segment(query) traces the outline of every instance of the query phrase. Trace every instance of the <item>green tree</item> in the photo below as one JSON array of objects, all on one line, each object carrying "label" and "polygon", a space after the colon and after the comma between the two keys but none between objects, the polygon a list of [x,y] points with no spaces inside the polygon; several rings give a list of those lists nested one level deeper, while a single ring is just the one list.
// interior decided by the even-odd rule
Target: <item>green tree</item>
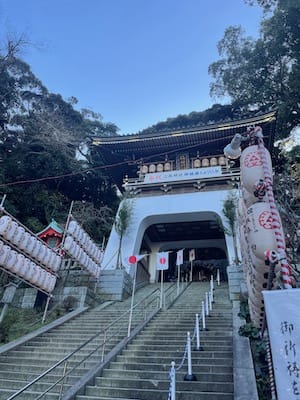
[{"label": "green tree", "polygon": [[230,192],[228,196],[224,202],[223,205],[222,211],[228,223],[229,227],[229,231],[225,230],[227,234],[231,235],[233,237],[234,251],[235,255],[235,259],[234,261],[236,264],[239,263],[239,260],[237,248],[236,225],[237,215],[237,199],[236,195],[231,192]]},{"label": "green tree", "polygon": [[129,230],[132,217],[133,207],[133,200],[125,197],[121,203],[115,222],[115,229],[116,231],[119,236],[119,244],[117,256],[117,268],[121,268],[122,267],[121,262],[122,258],[121,255],[122,243],[124,236]]},{"label": "green tree", "polygon": [[[103,163],[96,152],[91,151],[88,146],[89,136],[98,133],[105,135],[117,134],[117,127],[113,124],[103,122],[99,114],[86,111],[81,113],[73,108],[77,101],[74,97],[66,101],[58,94],[49,93],[47,89],[32,72],[29,65],[17,57],[19,50],[25,41],[21,39],[14,41],[8,40],[6,45],[0,51],[0,195],[7,194],[5,207],[22,222],[35,232],[39,230],[54,218],[59,222],[64,223],[72,200],[100,209],[104,207],[116,209],[118,201],[114,184],[101,167]],[[102,234],[95,227],[99,216],[92,212],[95,217],[94,224],[89,218],[89,223],[98,236]]]},{"label": "green tree", "polygon": [[296,0],[279,0],[275,2],[259,2],[264,4],[271,3],[276,5],[271,16],[262,20],[261,25],[260,37],[256,40],[245,37],[241,27],[230,27],[226,29],[224,36],[218,44],[218,49],[221,59],[209,65],[209,72],[214,79],[211,85],[211,95],[216,97],[229,96],[232,100],[234,105],[246,109],[266,110],[273,109],[278,109],[278,133],[279,137],[287,136],[292,127],[299,123],[299,101],[300,69],[299,65],[300,57],[300,2]]}]

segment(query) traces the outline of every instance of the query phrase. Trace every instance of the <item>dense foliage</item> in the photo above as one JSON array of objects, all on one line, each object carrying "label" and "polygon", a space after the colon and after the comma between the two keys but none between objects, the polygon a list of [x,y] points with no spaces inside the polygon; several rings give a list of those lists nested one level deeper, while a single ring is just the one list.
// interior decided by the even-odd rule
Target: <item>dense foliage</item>
[{"label": "dense foliage", "polygon": [[217,103],[208,109],[201,111],[194,111],[186,115],[179,115],[173,118],[169,118],[165,121],[160,122],[139,132],[141,134],[149,134],[157,132],[178,130],[188,128],[195,128],[212,124],[245,118],[256,115],[262,111],[247,110],[242,108],[237,104],[231,104],[223,105]]},{"label": "dense foliage", "polygon": [[266,110],[274,109],[278,111],[278,137],[286,137],[290,131],[299,121],[300,104],[299,100],[300,76],[300,2],[296,0],[288,0],[266,1],[260,0],[260,4],[266,9],[274,7],[270,17],[267,13],[261,23],[260,37],[256,40],[244,36],[241,26],[232,26],[227,28],[223,37],[218,44],[218,49],[221,59],[209,65],[209,72],[214,79],[211,85],[211,94],[217,97],[229,96],[233,104],[247,110]]},{"label": "dense foliage", "polygon": [[[77,102],[74,97],[65,102],[60,95],[49,92],[31,71],[29,66],[16,56],[19,43],[13,43],[9,41],[5,52],[0,54],[0,160],[1,164],[0,183],[0,195],[7,195],[5,206],[14,216],[35,232],[39,231],[53,219],[64,225],[71,201],[75,201],[78,218],[96,239],[101,240],[102,235],[108,233],[113,213],[118,202],[114,185],[109,177],[101,169],[101,159],[88,148],[87,138],[93,135],[117,135],[117,128],[114,124],[102,122],[100,115],[87,110],[76,111],[73,106]],[[88,209],[90,218],[88,220],[83,209]],[[79,207],[84,203],[85,207]]]}]

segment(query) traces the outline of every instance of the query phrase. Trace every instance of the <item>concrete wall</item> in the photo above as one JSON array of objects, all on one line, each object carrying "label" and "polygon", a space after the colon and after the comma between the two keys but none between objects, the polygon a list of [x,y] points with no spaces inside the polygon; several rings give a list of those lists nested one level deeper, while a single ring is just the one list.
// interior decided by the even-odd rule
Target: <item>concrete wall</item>
[{"label": "concrete wall", "polygon": [[[220,217],[225,227],[229,228],[222,212],[223,204],[228,195],[229,190],[220,190],[218,191],[196,192],[156,196],[138,197],[133,200],[133,207],[132,222],[129,230],[122,242],[122,261],[126,268],[126,258],[134,254],[139,254],[140,248],[145,230],[154,223],[182,222],[195,221],[210,218]],[[104,255],[102,266],[103,269],[115,269],[117,261],[117,251],[119,243],[119,236],[113,227],[110,235]],[[234,259],[234,254],[233,241],[231,236],[225,235],[225,251],[229,260]],[[155,265],[155,256],[150,256],[149,270],[151,277],[151,281],[155,281],[156,270]],[[151,248],[151,253],[161,251],[161,245]]]}]

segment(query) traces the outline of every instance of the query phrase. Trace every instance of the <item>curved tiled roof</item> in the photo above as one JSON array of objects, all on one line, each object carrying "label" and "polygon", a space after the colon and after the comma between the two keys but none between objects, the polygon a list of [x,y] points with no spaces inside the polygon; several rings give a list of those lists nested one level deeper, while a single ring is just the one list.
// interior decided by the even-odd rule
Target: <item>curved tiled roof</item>
[{"label": "curved tiled roof", "polygon": [[[130,166],[140,160],[147,161],[164,159],[167,154],[169,158],[174,154],[181,152],[197,152],[202,156],[222,154],[224,148],[231,140],[236,133],[244,133],[249,126],[254,125],[262,126],[265,144],[270,150],[273,145],[276,120],[276,112],[270,112],[265,114],[245,119],[198,127],[167,132],[160,132],[148,134],[138,134],[108,137],[93,137],[92,143],[97,149],[104,163],[110,166],[111,173],[118,184],[126,173],[130,174]],[[128,161],[128,168],[119,165]]]}]

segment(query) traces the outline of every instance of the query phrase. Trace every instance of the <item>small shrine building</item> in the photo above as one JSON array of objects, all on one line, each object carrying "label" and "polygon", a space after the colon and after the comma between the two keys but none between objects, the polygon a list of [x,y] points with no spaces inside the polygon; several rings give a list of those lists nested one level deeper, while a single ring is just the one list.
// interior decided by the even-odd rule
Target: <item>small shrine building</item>
[{"label": "small shrine building", "polygon": [[63,237],[64,230],[53,218],[51,222],[51,223],[41,231],[37,233],[37,236],[42,240],[47,243],[48,247],[55,248],[59,247]]}]

